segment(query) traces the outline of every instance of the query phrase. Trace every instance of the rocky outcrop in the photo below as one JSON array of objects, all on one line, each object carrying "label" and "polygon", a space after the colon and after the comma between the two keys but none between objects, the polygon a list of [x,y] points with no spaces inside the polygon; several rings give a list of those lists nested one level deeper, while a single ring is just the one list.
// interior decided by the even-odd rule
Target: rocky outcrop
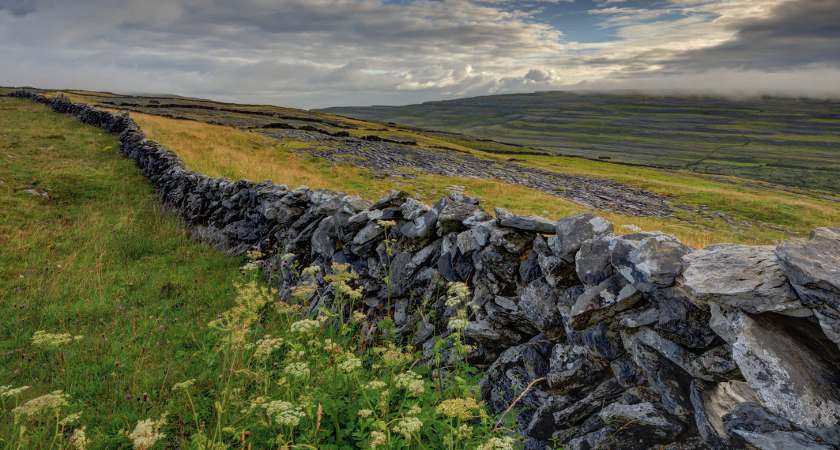
[{"label": "rocky outcrop", "polygon": [[[188,170],[174,154],[148,139],[129,117],[23,91],[15,95],[34,100],[120,135],[122,153],[134,160],[159,193],[164,204],[181,215],[197,235],[234,254],[257,248],[268,257],[262,264],[279,279],[281,293],[289,293],[303,280],[319,284],[301,300],[314,315],[321,306],[348,315],[350,306],[331,303],[332,289],[321,276],[332,272],[335,263],[346,264],[356,277],[350,282],[364,293],[357,307],[371,318],[392,317],[399,337],[420,349],[429,361],[455,361],[461,356],[444,341],[453,331],[459,330],[473,349],[467,360],[484,369],[481,390],[490,412],[501,414],[515,403],[513,412],[527,449],[567,448],[571,449],[836,448],[840,445],[840,312],[839,282],[840,230],[819,228],[809,240],[788,241],[775,248],[725,245],[694,251],[661,232],[617,235],[610,224],[597,216],[581,215],[554,221],[497,210],[495,218],[483,210],[478,200],[455,192],[429,207],[396,191],[373,203],[339,193],[207,177]],[[301,274],[307,266],[317,266],[321,275]],[[375,320],[366,329],[375,333]]]}]

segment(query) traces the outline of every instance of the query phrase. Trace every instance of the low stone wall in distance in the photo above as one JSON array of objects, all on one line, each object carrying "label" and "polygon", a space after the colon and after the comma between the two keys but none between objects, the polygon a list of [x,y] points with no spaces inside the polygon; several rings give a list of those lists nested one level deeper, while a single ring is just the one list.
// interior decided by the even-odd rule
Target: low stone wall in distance
[{"label": "low stone wall in distance", "polygon": [[[832,449],[840,444],[840,229],[819,228],[806,240],[791,240],[776,246],[717,245],[694,251],[664,233],[618,234],[606,220],[586,213],[553,221],[537,217],[522,217],[498,208],[493,216],[482,209],[478,200],[454,192],[430,207],[397,191],[373,203],[340,193],[210,177],[190,171],[171,151],[148,139],[128,115],[105,112],[61,98],[51,99],[26,90],[10,94],[33,100],[119,135],[123,155],[134,160],[159,193],[164,204],[181,215],[197,235],[234,254],[254,249],[270,256],[265,266],[279,275],[281,292],[288,292],[301,282],[300,268],[316,265],[327,275],[335,263],[349,265],[365,295],[361,308],[372,320],[390,315],[400,336],[432,358],[437,342],[456,329],[474,349],[467,360],[485,369],[481,392],[492,413],[500,413],[517,399],[517,420],[528,449],[594,449],[694,448]],[[318,286],[306,299],[311,312],[328,305],[332,288],[317,274]],[[447,288],[457,281],[468,285],[470,294],[460,305],[447,302]]]}]

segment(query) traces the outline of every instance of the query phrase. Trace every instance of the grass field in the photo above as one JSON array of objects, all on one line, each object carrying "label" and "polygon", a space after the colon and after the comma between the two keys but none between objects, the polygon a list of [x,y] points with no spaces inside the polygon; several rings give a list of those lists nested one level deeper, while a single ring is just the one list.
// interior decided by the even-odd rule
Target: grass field
[{"label": "grass field", "polygon": [[[175,151],[192,169],[213,175],[260,180],[268,179],[293,186],[304,185],[343,191],[374,199],[391,189],[402,189],[427,202],[434,202],[453,185],[464,186],[469,194],[479,196],[489,208],[500,206],[522,213],[557,218],[587,210],[581,206],[540,191],[490,180],[461,177],[444,177],[419,174],[414,179],[376,178],[366,170],[300,154],[293,149],[306,143],[270,139],[258,134],[229,127],[139,113],[131,113],[149,136]],[[840,222],[840,214],[836,202],[732,180],[716,181],[707,177],[645,168],[601,163],[578,158],[521,155],[516,158],[522,163],[560,172],[609,178],[639,186],[671,196],[679,201],[694,205],[705,205],[710,209],[724,212],[739,222],[734,225],[720,219],[709,219],[686,213],[681,220],[625,216],[600,212],[618,225],[635,225],[647,230],[661,230],[674,234],[690,245],[697,247],[717,242],[770,243],[792,235],[804,235],[815,227]],[[505,158],[500,155],[484,157]]]},{"label": "grass field", "polygon": [[[416,368],[415,356],[383,332],[381,346],[360,348],[357,332],[362,319],[313,321],[303,319],[299,306],[281,301],[259,283],[259,275],[240,269],[244,259],[228,257],[188,239],[184,224],[158,206],[158,199],[133,164],[119,155],[114,137],[28,101],[0,97],[0,431],[0,449],[325,448],[432,448],[471,449],[497,443],[512,446],[505,427],[498,427],[476,399],[476,373],[464,364],[450,368],[449,375],[431,380],[427,368]],[[352,276],[345,273],[331,282],[350,283]]]},{"label": "grass field", "polygon": [[630,94],[611,94],[556,92],[544,92],[532,94],[498,95],[393,107],[386,106],[331,108],[326,111],[366,120],[386,121],[502,140],[557,154],[659,166],[713,174],[730,175],[804,188],[840,193],[840,102],[828,100],[770,98],[731,100],[709,97],[673,97]]}]

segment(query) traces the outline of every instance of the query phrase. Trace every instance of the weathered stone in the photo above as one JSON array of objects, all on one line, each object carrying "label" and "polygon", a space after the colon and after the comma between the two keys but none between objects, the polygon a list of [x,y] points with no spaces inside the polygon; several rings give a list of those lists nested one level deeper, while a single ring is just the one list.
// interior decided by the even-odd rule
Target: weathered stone
[{"label": "weathered stone", "polygon": [[476,210],[480,209],[478,206],[478,200],[455,193],[451,193],[443,199],[433,208],[439,211],[437,222],[437,230],[439,237],[452,232],[457,232],[465,229],[464,221],[472,216]]},{"label": "weathered stone", "polygon": [[799,429],[786,419],[769,413],[759,405],[751,402],[738,404],[731,413],[724,417],[724,421],[727,432],[731,435],[738,437],[753,447],[762,450],[825,450],[836,449],[837,447],[829,444],[817,437]]},{"label": "weathered stone", "polygon": [[620,273],[641,292],[650,292],[657,288],[664,288],[672,285],[677,277],[683,270],[683,256],[689,253],[690,249],[671,236],[659,233],[639,233],[619,237],[611,241],[611,263],[615,270]]},{"label": "weathered stone", "polygon": [[752,316],[739,311],[729,311],[727,315],[714,309],[712,325],[724,338],[729,340],[732,347],[732,357],[743,376],[756,393],[760,403],[770,411],[801,427],[820,435],[840,422],[840,385],[837,381],[837,375],[840,371],[840,351],[821,332],[818,326],[806,319],[767,315]]},{"label": "weathered stone", "polygon": [[575,268],[577,275],[581,282],[587,285],[596,285],[613,275],[614,270],[610,262],[610,249],[611,243],[615,237],[611,235],[604,235],[583,242],[575,257]]},{"label": "weathered stone", "polygon": [[591,239],[611,233],[614,230],[612,224],[600,217],[590,214],[581,214],[560,219],[556,225],[556,239],[551,240],[551,245],[554,255],[569,263],[574,262],[576,254],[584,242]]},{"label": "weathered stone", "polygon": [[497,220],[500,226],[531,232],[550,234],[555,232],[555,223],[547,219],[537,216],[518,216],[503,208],[495,208],[495,212]]},{"label": "weathered stone", "polygon": [[731,439],[724,425],[724,417],[734,410],[736,406],[742,403],[756,401],[756,396],[747,383],[740,381],[730,381],[712,384],[694,380],[691,386],[691,402],[694,409],[695,424],[701,437],[712,449],[719,450],[742,447]]},{"label": "weathered stone", "polygon": [[681,283],[696,302],[712,302],[728,306],[736,307],[753,314],[765,312],[782,312],[802,309],[802,305],[792,291],[773,251],[773,246],[716,245],[685,255],[684,261],[686,268],[682,275]]},{"label": "weathered stone", "polygon": [[560,344],[553,347],[549,363],[550,368],[547,377],[548,386],[560,394],[574,393],[597,382],[603,377],[608,365],[606,361],[593,355],[585,346]]},{"label": "weathered stone", "polygon": [[803,303],[813,309],[826,335],[840,347],[840,228],[820,228],[812,232],[809,240],[791,240],[784,242],[777,247],[775,252],[781,266]]},{"label": "weathered stone", "polygon": [[628,284],[624,278],[619,275],[615,275],[600,284],[588,289],[577,299],[570,312],[570,325],[576,329],[583,329],[598,322],[608,319],[620,312],[632,307],[641,300],[641,295],[632,285]]},{"label": "weathered stone", "polygon": [[536,280],[526,286],[521,293],[519,303],[519,307],[522,311],[524,316],[533,324],[533,326],[542,332],[549,333],[556,329],[562,330],[562,317],[557,306],[558,292],[542,280]]},{"label": "weathered stone", "polygon": [[603,408],[598,414],[603,422],[622,431],[618,440],[620,448],[649,448],[656,444],[669,443],[683,431],[685,426],[652,403],[644,402],[630,405],[614,403]]},{"label": "weathered stone", "polygon": [[540,267],[542,273],[548,283],[554,287],[561,287],[578,283],[575,276],[575,266],[558,257],[554,256],[549,246],[542,235],[538,235],[534,238],[533,245],[533,250],[537,255],[537,261]]}]

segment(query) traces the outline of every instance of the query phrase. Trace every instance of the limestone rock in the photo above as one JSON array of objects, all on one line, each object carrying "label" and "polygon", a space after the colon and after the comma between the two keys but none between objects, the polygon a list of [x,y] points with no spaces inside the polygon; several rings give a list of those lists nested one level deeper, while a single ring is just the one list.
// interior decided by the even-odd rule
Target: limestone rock
[{"label": "limestone rock", "polygon": [[611,263],[615,270],[620,273],[641,292],[650,292],[657,288],[670,287],[683,269],[682,257],[690,252],[689,248],[681,243],[672,236],[660,233],[637,233],[616,238],[611,243]]},{"label": "limestone rock", "polygon": [[555,255],[567,262],[573,262],[577,252],[585,241],[611,233],[614,230],[612,224],[600,217],[590,214],[581,214],[560,219],[556,225],[556,238],[551,245]]},{"label": "limestone rock", "polygon": [[809,240],[792,240],[784,242],[776,248],[776,254],[784,271],[803,303],[813,309],[826,335],[840,347],[840,228],[819,228],[812,233]]},{"label": "limestone rock", "polygon": [[539,216],[518,216],[503,208],[495,208],[495,212],[499,226],[512,228],[524,231],[541,233],[546,234],[550,234],[555,232],[555,223]]},{"label": "limestone rock", "polygon": [[715,245],[686,255],[684,261],[686,268],[682,275],[682,284],[693,298],[700,302],[711,302],[739,308],[749,313],[778,312],[802,309],[801,304],[790,287],[771,246]]}]

